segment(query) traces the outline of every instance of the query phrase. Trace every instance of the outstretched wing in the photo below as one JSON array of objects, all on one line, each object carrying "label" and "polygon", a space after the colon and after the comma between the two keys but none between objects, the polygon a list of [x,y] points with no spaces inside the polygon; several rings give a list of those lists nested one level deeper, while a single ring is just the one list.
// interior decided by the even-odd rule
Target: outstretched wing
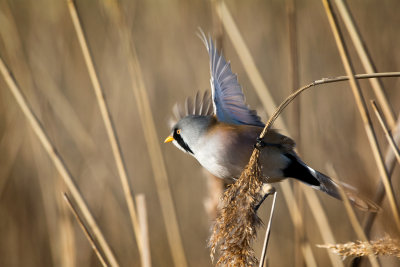
[{"label": "outstretched wing", "polygon": [[210,69],[211,77],[210,81],[212,90],[212,95],[214,112],[219,121],[235,124],[242,124],[260,126],[264,126],[256,112],[249,109],[245,102],[245,98],[240,85],[237,80],[237,75],[233,74],[229,62],[227,63],[223,56],[219,54],[211,38],[207,39],[204,33],[200,31],[201,35],[200,36],[206,47],[210,58]]}]

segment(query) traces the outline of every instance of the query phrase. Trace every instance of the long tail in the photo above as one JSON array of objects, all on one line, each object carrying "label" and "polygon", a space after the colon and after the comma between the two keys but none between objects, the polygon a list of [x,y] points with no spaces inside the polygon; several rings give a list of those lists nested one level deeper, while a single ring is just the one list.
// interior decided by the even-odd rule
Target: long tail
[{"label": "long tail", "polygon": [[[291,177],[297,179],[306,184],[314,188],[324,192],[337,199],[342,199],[339,190],[339,185],[335,182],[329,177],[313,169],[300,160],[296,155],[288,154],[284,155],[290,159],[289,165],[283,170],[285,177]],[[381,209],[377,204],[370,200],[362,197],[357,193],[356,189],[346,184],[342,183],[341,182],[341,186],[347,196],[353,205],[361,210],[366,211],[373,212],[377,212]]]}]

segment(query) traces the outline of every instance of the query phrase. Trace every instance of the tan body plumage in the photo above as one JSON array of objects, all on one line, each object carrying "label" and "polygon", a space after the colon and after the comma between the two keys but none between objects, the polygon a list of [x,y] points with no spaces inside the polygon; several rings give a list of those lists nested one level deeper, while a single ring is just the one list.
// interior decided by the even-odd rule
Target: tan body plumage
[{"label": "tan body plumage", "polygon": [[[206,134],[199,139],[197,144],[193,146],[194,157],[198,160],[200,164],[216,176],[225,179],[238,178],[247,163],[254,148],[255,141],[263,129],[257,126],[245,125],[236,125],[218,122],[215,117],[211,117],[209,126]],[[283,156],[283,153],[287,153],[291,152],[294,146],[294,142],[289,138],[280,134],[275,131],[270,131],[264,139],[265,143],[278,144],[283,146],[273,146],[263,149],[260,157],[263,177],[266,182],[273,182],[281,180],[283,176],[282,170],[288,165],[288,159]]]}]

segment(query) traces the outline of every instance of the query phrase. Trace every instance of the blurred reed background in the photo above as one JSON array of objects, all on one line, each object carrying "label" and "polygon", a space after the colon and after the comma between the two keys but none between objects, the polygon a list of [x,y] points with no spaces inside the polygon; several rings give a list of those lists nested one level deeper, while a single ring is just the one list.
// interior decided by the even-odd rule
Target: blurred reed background
[{"label": "blurred reed background", "polygon": [[[156,134],[164,158],[186,260],[189,266],[211,266],[207,244],[212,217],[206,212],[204,201],[211,192],[208,183],[215,190],[219,185],[208,177],[197,162],[172,146],[161,144],[170,131],[167,123],[174,103],[184,101],[186,96],[193,96],[197,90],[209,90],[209,63],[206,51],[196,34],[198,26],[215,37],[239,78],[250,106],[257,109],[265,121],[267,116],[224,25],[216,11],[219,1],[119,1],[124,20],[122,24],[112,19],[113,0],[83,1],[77,0],[75,4],[117,134],[133,195],[145,194],[152,266],[174,266],[160,202],[148,147],[150,136]],[[140,257],[126,202],[108,137],[66,1],[49,1],[0,0],[0,54],[69,170],[121,266],[141,266]],[[0,77],[0,266],[101,266],[84,235],[62,196],[68,190],[17,104],[4,79]],[[235,1],[230,0],[225,2],[254,60],[256,66],[277,104],[299,86],[320,78],[346,75],[322,3],[318,1]],[[282,115],[292,136],[296,138],[302,158],[320,171],[334,173],[342,181],[357,187],[362,194],[373,199],[381,179],[348,82],[321,85],[303,94]],[[349,0],[348,4],[378,71],[400,71],[399,1]],[[300,207],[304,224],[300,233],[295,230],[282,194],[278,198],[268,252],[268,266],[305,266],[299,247],[303,241],[309,243],[318,266],[330,266],[331,262],[326,249],[314,246],[325,243],[301,190],[296,189],[297,203]],[[132,86],[132,75],[124,46],[128,37],[134,45],[144,88],[148,96],[156,131],[150,133],[142,122]],[[330,228],[338,244],[358,240],[342,203],[325,195],[317,193],[328,218]],[[386,198],[373,226],[369,239],[378,239],[387,234],[394,238],[400,236]],[[396,120],[400,109],[400,78],[383,78],[382,83]],[[356,73],[365,73],[347,31],[343,30]],[[382,153],[389,145],[369,105]],[[368,80],[361,80],[360,84],[366,100],[375,98]],[[382,266],[398,266],[399,262],[395,257],[378,257]],[[395,169],[392,178],[395,195],[399,194],[399,171]],[[266,222],[271,200],[267,200],[261,209],[260,217]],[[262,234],[261,230],[255,245],[257,256],[261,252]],[[361,223],[367,214],[356,211]],[[362,266],[370,266],[366,260]]]}]

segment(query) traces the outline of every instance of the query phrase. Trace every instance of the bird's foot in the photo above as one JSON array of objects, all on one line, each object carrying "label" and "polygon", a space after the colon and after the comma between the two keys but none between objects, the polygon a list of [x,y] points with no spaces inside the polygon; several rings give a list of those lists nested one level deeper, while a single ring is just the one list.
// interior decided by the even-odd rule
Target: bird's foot
[{"label": "bird's foot", "polygon": [[266,146],[266,143],[261,139],[263,138],[257,137],[256,142],[256,144],[254,144],[254,148],[256,148],[256,149],[260,150]]},{"label": "bird's foot", "polygon": [[267,146],[274,147],[281,147],[281,144],[272,143],[268,143],[263,141],[262,138],[258,137],[257,136],[256,143],[253,147],[259,150],[260,150],[265,147]]},{"label": "bird's foot", "polygon": [[261,190],[260,190],[259,194],[261,197],[261,198],[258,204],[255,206],[254,211],[257,212],[259,208],[267,197],[270,195],[274,194],[276,191],[276,189],[270,184],[264,183],[262,186]]}]

